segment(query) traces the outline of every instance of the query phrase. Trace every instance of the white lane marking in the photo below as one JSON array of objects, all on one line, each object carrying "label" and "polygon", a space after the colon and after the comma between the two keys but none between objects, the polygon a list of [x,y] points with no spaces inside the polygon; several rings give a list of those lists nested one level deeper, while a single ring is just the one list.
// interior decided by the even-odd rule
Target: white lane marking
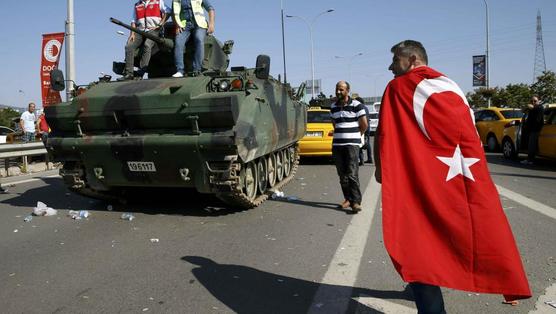
[{"label": "white lane marking", "polygon": [[419,313],[415,309],[402,305],[391,302],[381,299],[370,297],[358,297],[360,298],[355,298],[359,303],[363,304],[368,307],[381,312],[389,314],[415,314]]},{"label": "white lane marking", "polygon": [[[352,288],[356,281],[359,268],[371,227],[373,219],[378,202],[381,188],[379,184],[372,178],[363,194],[363,210],[353,217],[339,245],[327,271],[323,278],[310,307],[308,313],[345,313],[348,308],[351,298]],[[380,307],[389,313],[393,310],[398,308],[398,304],[382,300],[380,303]]]},{"label": "white lane marking", "polygon": [[23,180],[18,181],[8,182],[3,183],[3,185],[9,186],[14,185],[37,181],[41,179],[42,178],[48,178],[59,177],[59,175],[55,174],[57,175],[53,175],[47,176],[34,178]]},{"label": "white lane marking", "polygon": [[502,195],[512,200],[529,208],[547,216],[553,219],[556,219],[556,209],[553,208],[539,202],[533,200],[517,193],[502,187],[496,184],[496,186],[500,195]]},{"label": "white lane marking", "polygon": [[545,291],[546,291],[544,295],[539,296],[535,305],[535,310],[530,311],[529,314],[539,314],[552,313],[556,313],[556,308],[552,307],[552,306],[545,303],[546,302],[556,302],[556,284],[552,284],[552,285],[548,287]]}]

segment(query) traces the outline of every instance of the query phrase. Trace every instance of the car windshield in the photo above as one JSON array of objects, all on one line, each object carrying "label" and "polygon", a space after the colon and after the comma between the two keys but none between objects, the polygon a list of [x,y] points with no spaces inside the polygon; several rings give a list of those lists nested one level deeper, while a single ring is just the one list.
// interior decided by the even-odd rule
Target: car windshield
[{"label": "car windshield", "polygon": [[516,118],[518,119],[523,117],[523,112],[520,110],[502,110],[504,111],[500,111],[500,112],[506,120],[507,119],[512,119]]},{"label": "car windshield", "polygon": [[378,113],[370,113],[369,116],[370,119],[378,119]]},{"label": "car windshield", "polygon": [[326,111],[308,111],[307,122],[310,123],[331,123],[331,120],[330,113]]}]

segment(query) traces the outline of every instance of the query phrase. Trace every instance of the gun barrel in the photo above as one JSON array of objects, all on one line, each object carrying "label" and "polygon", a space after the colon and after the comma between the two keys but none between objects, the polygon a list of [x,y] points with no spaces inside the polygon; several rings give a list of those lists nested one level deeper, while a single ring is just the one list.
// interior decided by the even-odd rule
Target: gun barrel
[{"label": "gun barrel", "polygon": [[111,17],[110,22],[123,27],[144,37],[152,40],[161,46],[168,49],[173,49],[174,47],[174,42],[170,39],[161,38],[155,35],[149,33],[127,24],[117,19]]}]

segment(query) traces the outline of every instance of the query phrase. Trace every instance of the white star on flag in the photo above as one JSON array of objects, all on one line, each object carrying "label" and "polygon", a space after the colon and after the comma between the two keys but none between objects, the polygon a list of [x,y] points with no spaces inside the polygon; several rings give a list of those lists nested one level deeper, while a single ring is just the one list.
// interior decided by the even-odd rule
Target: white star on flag
[{"label": "white star on flag", "polygon": [[471,171],[469,167],[478,162],[481,159],[475,158],[465,158],[462,154],[458,144],[455,149],[454,153],[452,157],[437,157],[441,162],[449,166],[449,170],[446,178],[446,182],[450,180],[460,174],[474,181],[475,181]]}]

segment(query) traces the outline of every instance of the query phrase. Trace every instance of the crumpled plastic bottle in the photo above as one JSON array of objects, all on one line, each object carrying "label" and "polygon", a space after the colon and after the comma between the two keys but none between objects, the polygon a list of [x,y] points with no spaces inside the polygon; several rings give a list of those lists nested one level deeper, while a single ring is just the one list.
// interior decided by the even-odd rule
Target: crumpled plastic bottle
[{"label": "crumpled plastic bottle", "polygon": [[87,218],[91,215],[90,214],[87,210],[82,210],[78,211],[70,210],[68,214],[72,219],[78,220],[82,219]]},{"label": "crumpled plastic bottle", "polygon": [[132,220],[136,217],[133,214],[129,213],[123,213],[120,218],[123,220],[133,221]]},{"label": "crumpled plastic bottle", "polygon": [[33,218],[33,216],[31,215],[29,215],[24,218],[24,222],[30,222]]}]

